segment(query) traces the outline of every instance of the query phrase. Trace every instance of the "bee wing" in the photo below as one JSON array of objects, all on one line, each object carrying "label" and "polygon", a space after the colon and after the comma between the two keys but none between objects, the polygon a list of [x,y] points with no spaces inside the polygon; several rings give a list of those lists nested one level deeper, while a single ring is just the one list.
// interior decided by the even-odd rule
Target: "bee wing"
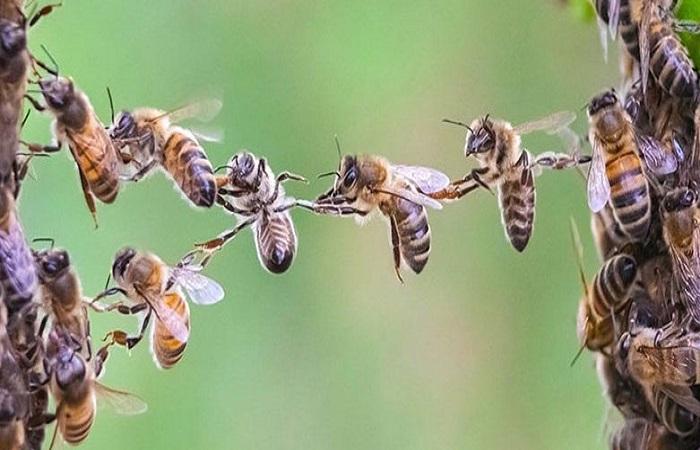
[{"label": "bee wing", "polygon": [[220,128],[214,128],[199,126],[189,127],[189,129],[200,141],[219,143],[224,140],[224,130]]},{"label": "bee wing", "polygon": [[34,261],[25,239],[23,231],[19,223],[15,221],[11,224],[7,233],[0,231],[0,264],[5,271],[6,281],[11,284],[14,290],[14,294],[26,298],[30,298],[35,288],[37,280],[36,275]]},{"label": "bee wing", "polygon": [[189,330],[183,317],[179,316],[175,311],[163,303],[164,299],[163,297],[155,297],[151,295],[143,293],[139,288],[137,291],[142,298],[146,301],[153,310],[157,319],[165,326],[172,335],[175,338],[181,342],[188,342]]},{"label": "bee wing", "polygon": [[98,382],[95,382],[95,387],[97,398],[100,404],[104,404],[117,413],[123,415],[136,415],[144,413],[148,408],[146,403],[139,397],[128,392],[114,389],[106,386]]},{"label": "bee wing", "polygon": [[440,171],[430,168],[418,166],[398,165],[392,165],[392,168],[395,173],[413,182],[420,192],[427,194],[437,192],[447,187],[450,183],[449,177]]},{"label": "bee wing", "polygon": [[640,55],[640,69],[643,91],[646,92],[647,85],[648,81],[650,60],[650,39],[649,32],[652,16],[653,18],[653,9],[658,6],[650,4],[656,2],[642,2],[641,9],[641,19],[640,24],[637,28],[638,32],[638,39]]},{"label": "bee wing", "polygon": [[619,20],[620,0],[608,0],[608,24],[611,36],[613,40],[615,40],[618,32]]},{"label": "bee wing", "polygon": [[597,20],[597,24],[599,33],[599,37],[601,45],[603,52],[604,60],[607,64],[608,58],[608,24],[605,23],[602,18],[598,17]]},{"label": "bee wing", "polygon": [[673,173],[678,169],[678,162],[675,156],[670,152],[668,152],[660,142],[651,136],[638,136],[637,141],[638,147],[647,166],[656,175],[661,176]]},{"label": "bee wing", "polygon": [[198,100],[169,111],[164,114],[168,116],[173,123],[179,122],[186,119],[194,118],[201,122],[207,122],[216,117],[222,108],[223,104],[221,100],[213,98]]},{"label": "bee wing", "polygon": [[594,212],[600,211],[608,201],[611,191],[610,184],[606,174],[605,165],[602,152],[596,139],[592,139],[593,151],[593,155],[588,174],[587,185],[587,191],[589,208]]},{"label": "bee wing", "polygon": [[199,305],[208,305],[216,303],[222,300],[225,294],[221,285],[212,279],[203,275],[198,273],[201,267],[196,266],[194,267],[172,268],[173,278],[178,286],[182,287],[190,300]]},{"label": "bee wing", "polygon": [[683,407],[696,416],[700,416],[700,402],[694,396],[689,386],[673,385],[663,384],[658,387],[661,391],[669,397],[679,405]]},{"label": "bee wing", "polygon": [[423,194],[406,189],[398,188],[386,188],[376,189],[376,191],[388,194],[422,206],[429,207],[436,209],[442,209],[442,204],[435,200]]},{"label": "bee wing", "polygon": [[518,125],[514,127],[514,131],[518,134],[522,135],[537,131],[544,131],[550,133],[556,132],[572,123],[576,117],[575,113],[568,111],[562,111],[550,115],[546,117]]}]

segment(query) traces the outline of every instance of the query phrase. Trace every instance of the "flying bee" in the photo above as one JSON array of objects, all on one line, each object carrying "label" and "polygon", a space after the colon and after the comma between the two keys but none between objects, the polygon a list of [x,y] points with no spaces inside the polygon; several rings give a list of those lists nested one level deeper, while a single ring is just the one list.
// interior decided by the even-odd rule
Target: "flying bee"
[{"label": "flying bee", "polygon": [[[521,252],[526,248],[533,230],[535,207],[535,188],[533,166],[535,162],[530,153],[521,147],[521,136],[536,131],[558,132],[566,128],[575,118],[575,114],[568,112],[559,112],[539,120],[526,123],[515,127],[508,122],[486,116],[475,120],[469,125],[460,122],[446,121],[467,128],[465,150],[465,158],[474,155],[479,166],[464,177],[451,183],[448,187],[430,195],[433,198],[443,200],[458,199],[481,186],[489,190],[496,187],[502,222],[507,238],[516,250]],[[586,161],[586,158],[579,161],[578,157],[566,154],[549,154],[541,160],[541,166],[546,166],[551,168],[570,167]]]},{"label": "flying bee", "polygon": [[122,330],[113,330],[108,336],[112,342],[131,349],[141,341],[149,324],[152,314],[156,319],[151,334],[151,349],[156,365],[161,368],[169,368],[175,365],[184,355],[190,332],[190,310],[181,290],[185,291],[190,300],[197,304],[207,305],[215,303],[224,298],[224,292],[221,285],[199,273],[203,266],[193,263],[194,253],[187,255],[174,267],[169,267],[157,256],[151,253],[139,252],[126,246],[116,254],[112,268],[112,274],[119,287],[110,289],[99,295],[93,302],[94,306],[100,298],[117,293],[121,293],[126,296],[130,304],[125,304],[120,301],[107,306],[104,311],[115,310],[123,314],[145,313],[138,336],[130,336]]},{"label": "flying bee", "polygon": [[592,283],[588,284],[583,269],[583,259],[582,248],[578,232],[574,222],[572,222],[572,238],[577,254],[579,274],[584,290],[584,294],[579,304],[577,319],[577,332],[579,340],[582,344],[581,349],[586,348],[593,351],[607,351],[616,339],[615,332],[615,320],[619,321],[629,306],[629,295],[637,276],[638,268],[636,260],[630,255],[622,253],[613,256],[606,260],[595,276]]},{"label": "flying bee", "polygon": [[45,310],[53,320],[55,327],[59,327],[72,338],[80,349],[86,351],[85,356],[89,359],[91,355],[91,347],[88,315],[82,292],[81,284],[77,274],[71,265],[68,252],[62,249],[52,248],[35,252],[34,256],[38,273],[40,289],[39,297]]},{"label": "flying bee", "polygon": [[34,295],[37,285],[37,277],[31,252],[25,238],[17,213],[14,197],[7,185],[0,189],[0,284],[6,306],[10,315],[28,305]]},{"label": "flying bee", "polygon": [[360,224],[364,218],[377,209],[389,220],[394,261],[394,267],[399,280],[403,281],[399,271],[402,262],[417,274],[421,273],[428,261],[431,241],[431,233],[427,215],[426,206],[441,210],[442,205],[428,196],[446,187],[449,183],[448,177],[435,169],[415,166],[394,165],[381,156],[367,155],[345,155],[341,160],[339,170],[332,173],[336,175],[335,183],[327,192],[318,197],[310,208],[317,213],[339,215],[353,215]]},{"label": "flying bee", "polygon": [[106,401],[120,414],[131,415],[143,413],[146,409],[146,404],[139,398],[129,393],[108,388],[97,381],[103,370],[107,354],[107,345],[101,349],[93,360],[88,360],[74,349],[72,339],[54,328],[49,335],[47,366],[50,390],[56,403],[56,425],[51,444],[52,449],[58,433],[69,445],[77,445],[87,438],[95,419],[98,398]]},{"label": "flying bee", "polygon": [[131,181],[138,181],[159,167],[172,179],[184,195],[194,206],[211,207],[216,200],[217,186],[212,166],[204,150],[192,131],[172,124],[190,117],[196,117],[206,120],[217,114],[223,104],[217,100],[209,100],[188,105],[169,112],[151,108],[138,108],[131,112],[125,111],[120,113],[109,130],[110,137],[119,148],[128,148],[131,160],[124,168],[123,177]]},{"label": "flying bee", "polygon": [[58,152],[64,144],[68,146],[77,165],[85,201],[97,226],[95,197],[107,205],[114,201],[119,191],[120,175],[120,166],[128,157],[118,152],[102,123],[97,116],[86,94],[77,88],[71,79],[57,76],[50,76],[39,81],[39,86],[45,100],[47,107],[54,117],[53,129],[56,145],[43,146],[36,144],[27,144],[31,152]]},{"label": "flying bee", "polygon": [[265,158],[259,158],[245,150],[233,156],[227,164],[228,173],[223,177],[218,177],[217,182],[219,186],[217,202],[236,217],[238,222],[235,227],[222,233],[218,237],[197,246],[210,254],[221,248],[239,232],[248,226],[252,226],[258,258],[262,266],[272,273],[284,273],[291,265],[295,256],[298,243],[295,228],[289,210],[296,205],[294,200],[287,197],[282,182],[289,180],[306,181],[303,177],[285,171],[275,176]]},{"label": "flying bee", "polygon": [[700,321],[700,231],[697,226],[699,218],[697,206],[697,194],[692,190],[685,188],[678,188],[668,192],[663,199],[661,207],[663,238],[668,246],[673,272],[673,278],[678,301],[696,324]]}]

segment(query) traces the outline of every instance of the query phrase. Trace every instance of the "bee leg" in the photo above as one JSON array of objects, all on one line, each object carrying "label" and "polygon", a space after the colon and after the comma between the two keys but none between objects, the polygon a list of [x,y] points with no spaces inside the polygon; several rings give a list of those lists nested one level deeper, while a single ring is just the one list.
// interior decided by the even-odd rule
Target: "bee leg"
[{"label": "bee leg", "polygon": [[46,106],[41,105],[41,103],[29,95],[25,95],[24,98],[28,100],[37,111],[41,112],[46,110]]},{"label": "bee leg", "polygon": [[56,420],[56,414],[52,413],[44,413],[34,416],[30,417],[27,423],[28,430],[34,430],[42,428],[46,425],[50,424]]},{"label": "bee leg", "polygon": [[[105,307],[97,303],[102,299],[113,295],[120,294],[126,296],[127,292],[123,289],[118,287],[112,287],[114,288],[107,289],[100,293],[94,298],[90,301],[86,302],[89,307],[98,312],[104,312],[113,309],[115,304],[110,305]],[[122,302],[117,302],[120,304]]]},{"label": "bee leg", "polygon": [[140,328],[139,334],[136,336],[129,336],[124,330],[113,330],[108,333],[103,340],[104,341],[109,343],[100,349],[104,353],[108,352],[105,348],[115,344],[126,347],[129,350],[136,346],[143,338],[150,321],[153,310],[149,308],[147,313]]},{"label": "bee leg", "polygon": [[395,272],[400,282],[404,285],[404,281],[400,273],[401,255],[400,248],[400,244],[397,224],[394,216],[390,216],[390,220],[391,238],[393,253],[394,262],[394,266]]},{"label": "bee leg", "polygon": [[266,171],[266,162],[265,158],[260,158],[259,160],[257,173],[254,182],[255,190],[258,190],[261,184],[264,175]]},{"label": "bee leg", "polygon": [[278,198],[279,194],[279,190],[281,183],[290,180],[299,181],[308,184],[308,180],[302,176],[298,175],[285,171],[279,174],[276,178],[275,188],[272,194],[266,202],[268,205],[274,202]]},{"label": "bee leg", "polygon": [[94,221],[96,230],[98,228],[98,224],[97,220],[96,209],[94,198],[82,169],[78,165],[78,172],[79,172],[82,189],[86,203]]},{"label": "bee leg", "polygon": [[30,18],[28,23],[29,27],[33,27],[41,18],[46,16],[50,14],[56,8],[62,6],[62,2],[52,4],[48,4],[44,6],[40,9]]},{"label": "bee leg", "polygon": [[195,246],[208,252],[212,253],[221,249],[225,244],[236,236],[240,231],[253,224],[257,219],[256,215],[240,223],[230,230],[225,231],[215,238],[207,242],[194,244]]},{"label": "bee leg", "polygon": [[135,173],[132,177],[128,178],[128,181],[138,182],[146,176],[158,163],[155,159],[150,160],[145,166],[141,167],[138,172]]},{"label": "bee leg", "polygon": [[251,215],[255,212],[251,210],[245,210],[237,208],[220,195],[217,194],[217,204],[223,207],[228,211],[235,214],[244,215]]},{"label": "bee leg", "polygon": [[686,20],[675,20],[673,24],[674,31],[684,33],[696,34],[700,33],[700,23],[694,21]]}]

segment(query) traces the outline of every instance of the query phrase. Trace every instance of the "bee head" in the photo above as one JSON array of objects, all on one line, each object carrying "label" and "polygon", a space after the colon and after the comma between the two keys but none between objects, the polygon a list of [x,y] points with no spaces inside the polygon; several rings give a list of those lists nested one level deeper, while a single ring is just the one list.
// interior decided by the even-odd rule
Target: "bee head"
[{"label": "bee head", "polygon": [[132,113],[128,111],[121,111],[115,119],[110,131],[110,137],[113,139],[124,139],[136,137],[137,133],[136,121]]},{"label": "bee head", "polygon": [[257,174],[258,159],[251,153],[247,151],[242,151],[233,156],[229,162],[228,167],[229,171],[228,176],[232,184],[237,187],[249,189],[255,185],[255,181]]},{"label": "bee head", "polygon": [[39,81],[40,89],[49,107],[55,110],[62,110],[68,107],[75,97],[75,90],[73,82],[69,79],[64,77],[49,76]]},{"label": "bee head", "polygon": [[588,113],[589,117],[594,115],[602,110],[613,106],[619,103],[619,99],[615,91],[612,89],[593,98],[590,102],[588,106]]},{"label": "bee head", "polygon": [[8,58],[16,55],[26,48],[26,32],[24,27],[16,23],[6,20],[0,20],[0,58]]},{"label": "bee head", "polygon": [[115,257],[112,268],[112,276],[118,280],[122,279],[130,263],[137,254],[136,250],[130,247],[125,247],[118,251]]},{"label": "bee head", "polygon": [[473,154],[479,154],[486,153],[494,149],[496,144],[496,139],[493,127],[493,123],[487,114],[483,119],[475,121],[468,131],[466,140],[465,151],[465,156],[468,157]]},{"label": "bee head", "polygon": [[51,249],[39,252],[35,254],[35,258],[40,278],[44,281],[54,279],[70,267],[70,260],[68,252],[62,249]]},{"label": "bee head", "polygon": [[335,175],[336,179],[333,186],[326,192],[317,197],[317,202],[328,201],[332,201],[335,197],[346,200],[352,195],[348,195],[357,189],[360,176],[360,168],[358,162],[357,157],[352,155],[346,155],[341,158],[339,170],[323,174],[319,176]]},{"label": "bee head", "polygon": [[69,345],[63,344],[59,348],[54,368],[54,372],[58,386],[64,391],[73,384],[82,382],[85,378],[87,370],[85,359]]},{"label": "bee head", "polygon": [[697,195],[693,190],[683,187],[685,188],[679,188],[669,192],[664,198],[662,204],[663,211],[666,213],[671,213],[687,209],[694,206],[697,201]]}]

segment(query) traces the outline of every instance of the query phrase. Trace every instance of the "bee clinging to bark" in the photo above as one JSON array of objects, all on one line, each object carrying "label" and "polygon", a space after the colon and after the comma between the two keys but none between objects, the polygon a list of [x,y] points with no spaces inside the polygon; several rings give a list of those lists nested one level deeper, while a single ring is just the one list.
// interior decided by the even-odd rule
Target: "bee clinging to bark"
[{"label": "bee clinging to bark", "polygon": [[449,183],[448,177],[437,170],[425,167],[400,165],[393,164],[381,156],[369,155],[347,155],[342,158],[339,170],[332,173],[337,176],[334,185],[325,193],[320,196],[310,208],[317,213],[354,216],[360,222],[377,208],[389,221],[394,260],[394,267],[398,278],[402,280],[399,270],[403,262],[415,273],[419,274],[427,264],[431,245],[431,232],[428,222],[426,206],[441,210],[441,204],[428,196],[446,187]]},{"label": "bee clinging to bark", "polygon": [[239,232],[248,226],[252,227],[258,257],[262,266],[272,273],[284,273],[291,265],[297,250],[297,236],[289,210],[296,205],[295,200],[287,197],[282,183],[287,180],[307,181],[302,177],[285,171],[275,176],[265,158],[259,158],[245,150],[233,156],[228,163],[226,176],[216,178],[219,185],[217,202],[236,217],[238,222],[235,227],[222,233],[216,238],[198,246],[209,254],[221,248]]},{"label": "bee clinging to bark", "polygon": [[104,310],[116,310],[123,314],[145,313],[137,336],[130,336],[122,330],[115,330],[109,333],[112,342],[130,348],[138,344],[143,337],[148,326],[152,315],[156,315],[151,334],[151,348],[156,365],[161,368],[171,368],[183,357],[190,333],[190,316],[189,307],[183,295],[182,290],[186,292],[188,297],[196,304],[213,304],[224,298],[224,292],[219,284],[201,274],[201,266],[193,262],[194,253],[186,256],[174,267],[169,267],[157,256],[151,253],[139,252],[126,246],[116,254],[111,273],[119,287],[110,289],[101,294],[92,302],[94,306],[100,298],[120,292],[127,297],[129,305],[120,301],[107,306]]},{"label": "bee clinging to bark", "polygon": [[131,181],[138,181],[159,167],[175,182],[181,192],[194,206],[211,207],[216,199],[217,187],[212,166],[205,152],[192,131],[173,125],[179,121],[191,117],[197,117],[205,120],[217,114],[223,105],[217,100],[209,100],[191,104],[171,111],[166,111],[150,108],[138,108],[131,112],[123,111],[116,118],[109,131],[111,138],[119,148],[128,148],[131,160],[124,168],[122,177]]},{"label": "bee clinging to bark", "polygon": [[508,122],[492,118],[488,116],[474,120],[470,125],[458,122],[446,121],[467,128],[465,151],[465,157],[475,156],[479,166],[461,179],[455,181],[441,191],[431,194],[432,198],[443,200],[457,199],[480,187],[497,190],[502,222],[508,239],[515,249],[521,252],[526,248],[532,233],[535,213],[535,188],[533,166],[556,168],[571,167],[588,160],[577,155],[547,153],[540,161],[534,160],[530,153],[521,147],[521,136],[536,131],[562,132],[575,118],[575,114],[568,112],[559,112],[542,119],[522,124],[515,127]]}]

